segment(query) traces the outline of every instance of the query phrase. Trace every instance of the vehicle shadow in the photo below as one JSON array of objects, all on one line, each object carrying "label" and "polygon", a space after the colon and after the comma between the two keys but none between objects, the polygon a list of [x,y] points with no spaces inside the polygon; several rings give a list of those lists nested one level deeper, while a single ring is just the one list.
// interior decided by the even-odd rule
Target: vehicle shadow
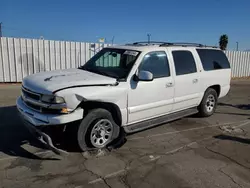
[{"label": "vehicle shadow", "polygon": [[236,105],[224,103],[219,102],[221,103],[218,103],[218,106],[227,106],[237,108],[243,110],[250,110],[250,104],[242,104]]},{"label": "vehicle shadow", "polygon": [[5,107],[0,107],[0,130],[1,128],[0,135],[0,152],[2,152],[10,156],[21,157],[30,159],[43,160],[58,160],[55,158],[42,158],[28,151],[22,147],[24,144],[28,143],[33,146],[40,149],[46,149],[43,145],[33,138],[26,128],[24,126],[22,123],[21,119],[19,117],[18,112],[16,108],[16,106],[7,106]]},{"label": "vehicle shadow", "polygon": [[224,112],[214,112],[217,114],[223,114],[232,115],[245,116],[250,116],[250,114],[238,113]]},{"label": "vehicle shadow", "polygon": [[[69,124],[66,128],[66,130],[65,134],[61,135],[55,135],[51,138],[56,141],[53,143],[60,149],[64,150],[68,152],[82,152],[82,151],[79,147],[77,141],[77,132],[80,121]],[[118,149],[124,145],[127,141],[126,136],[124,129],[120,129],[119,136],[115,139],[109,144],[106,147],[107,150],[110,151],[117,149]],[[96,150],[97,151],[99,150],[97,149],[90,149],[92,152]]]},{"label": "vehicle shadow", "polygon": [[[232,107],[240,110],[250,110],[250,104],[240,104],[236,105],[230,104],[220,102],[219,101],[218,106],[225,107]],[[248,113],[239,113],[243,111],[233,112],[227,112],[229,111],[225,112],[219,111],[220,112],[216,111],[217,114],[226,114],[233,115],[246,116],[250,116],[250,113],[247,111],[246,112]]]},{"label": "vehicle shadow", "polygon": [[[38,156],[34,153],[27,151],[23,146],[24,144],[28,144],[40,150],[49,149],[46,147],[35,138],[31,134],[23,124],[18,114],[18,111],[15,106],[7,106],[5,107],[0,107],[0,151],[10,156],[21,157],[30,159],[45,160],[60,160],[56,158],[43,158]],[[64,135],[58,130],[58,134],[54,134],[52,138],[54,145],[60,149],[71,153],[74,152],[81,152],[76,141],[77,135],[77,130],[78,124],[75,123],[75,125],[70,125],[70,131],[65,131],[68,133]],[[112,143],[108,146],[108,150],[118,149],[126,143],[125,133],[121,130],[119,138]]]},{"label": "vehicle shadow", "polygon": [[229,140],[238,142],[246,144],[250,144],[250,139],[247,139],[234,136],[225,135],[221,134],[221,135],[214,136],[214,138],[224,140]]}]

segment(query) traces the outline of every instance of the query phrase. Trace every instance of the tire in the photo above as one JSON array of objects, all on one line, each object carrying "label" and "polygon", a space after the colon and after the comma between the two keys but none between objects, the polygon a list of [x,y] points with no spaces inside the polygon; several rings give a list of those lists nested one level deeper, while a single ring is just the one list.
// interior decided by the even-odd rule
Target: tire
[{"label": "tire", "polygon": [[214,89],[210,88],[208,88],[205,93],[201,102],[199,106],[198,105],[199,115],[201,117],[208,117],[212,115],[215,111],[217,106],[217,102],[218,98],[217,93]]},{"label": "tire", "polygon": [[105,148],[109,145],[117,138],[119,134],[120,128],[116,123],[113,118],[111,113],[107,110],[99,108],[98,109],[94,109],[89,112],[83,119],[79,126],[77,133],[77,138],[78,144],[80,148],[82,151],[86,151],[98,148],[98,149]]}]

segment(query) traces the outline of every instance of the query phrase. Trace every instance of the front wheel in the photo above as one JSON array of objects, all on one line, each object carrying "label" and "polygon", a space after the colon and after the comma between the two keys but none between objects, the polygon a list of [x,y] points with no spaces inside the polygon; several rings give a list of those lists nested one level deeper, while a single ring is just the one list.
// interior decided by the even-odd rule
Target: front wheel
[{"label": "front wheel", "polygon": [[120,128],[113,119],[112,115],[108,110],[102,109],[94,109],[89,112],[84,118],[81,123],[78,129],[78,134],[77,136],[78,144],[81,149],[81,150],[85,151],[96,148],[104,148],[117,138],[119,134]]},{"label": "front wheel", "polygon": [[200,105],[199,105],[198,109],[199,111],[199,115],[202,117],[206,117],[211,116],[214,112],[216,108],[217,104],[217,102],[218,98],[217,93],[214,89],[210,88],[208,88],[205,93]]}]

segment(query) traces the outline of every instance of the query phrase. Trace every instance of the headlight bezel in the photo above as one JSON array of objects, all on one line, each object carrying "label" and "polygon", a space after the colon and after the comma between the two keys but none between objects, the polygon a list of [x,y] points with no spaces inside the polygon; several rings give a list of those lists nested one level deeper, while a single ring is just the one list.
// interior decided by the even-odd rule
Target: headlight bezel
[{"label": "headlight bezel", "polygon": [[65,99],[62,97],[54,95],[47,95],[45,94],[41,96],[40,100],[45,103],[52,104],[61,104],[65,103]]}]

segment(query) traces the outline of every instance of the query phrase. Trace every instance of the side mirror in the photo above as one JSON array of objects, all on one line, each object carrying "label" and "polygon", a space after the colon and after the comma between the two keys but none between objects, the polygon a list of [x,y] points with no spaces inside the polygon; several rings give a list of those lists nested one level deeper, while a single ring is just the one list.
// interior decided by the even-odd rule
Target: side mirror
[{"label": "side mirror", "polygon": [[136,76],[138,81],[152,81],[153,79],[153,74],[151,72],[147,71],[140,71],[138,75]]}]

